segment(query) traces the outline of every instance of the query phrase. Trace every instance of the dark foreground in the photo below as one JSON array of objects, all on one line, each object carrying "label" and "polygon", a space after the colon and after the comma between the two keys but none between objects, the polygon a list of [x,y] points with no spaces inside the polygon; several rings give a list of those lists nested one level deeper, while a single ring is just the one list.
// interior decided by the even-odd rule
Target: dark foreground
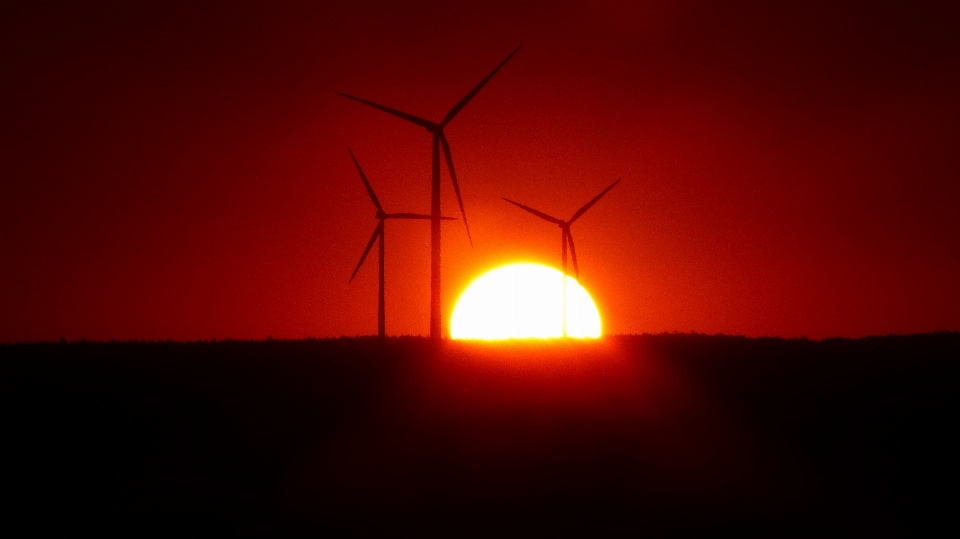
[{"label": "dark foreground", "polygon": [[948,536],[955,508],[958,401],[960,385],[960,333],[902,337],[814,341],[691,335],[611,337],[598,344],[486,346],[449,343],[436,352],[422,339],[349,339],[285,342],[54,344],[0,346],[5,487],[18,500],[7,510],[44,509],[34,527],[66,536],[266,536],[360,535],[414,529],[437,535],[566,535],[701,536],[728,531],[750,536]]}]

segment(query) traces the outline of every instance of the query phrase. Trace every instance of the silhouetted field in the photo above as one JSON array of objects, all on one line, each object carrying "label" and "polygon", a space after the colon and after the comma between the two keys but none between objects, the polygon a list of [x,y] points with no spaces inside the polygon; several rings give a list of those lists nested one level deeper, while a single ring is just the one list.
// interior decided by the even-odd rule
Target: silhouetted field
[{"label": "silhouetted field", "polygon": [[3,442],[7,449],[7,489],[17,495],[19,506],[45,507],[43,526],[70,536],[171,536],[202,533],[212,536],[316,536],[326,532],[348,535],[413,529],[452,536],[497,534],[547,536],[612,532],[656,536],[702,536],[724,531],[754,536],[926,536],[942,534],[953,518],[960,353],[960,333],[817,341],[694,335],[609,337],[598,343],[488,345],[447,343],[437,350],[420,338],[245,342],[20,344],[0,346]]}]

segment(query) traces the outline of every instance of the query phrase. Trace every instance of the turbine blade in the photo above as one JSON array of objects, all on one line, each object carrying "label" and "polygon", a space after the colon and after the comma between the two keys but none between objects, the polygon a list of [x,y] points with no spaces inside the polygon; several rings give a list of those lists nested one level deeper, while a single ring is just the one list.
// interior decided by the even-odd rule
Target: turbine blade
[{"label": "turbine blade", "polygon": [[347,94],[335,90],[336,94],[340,95],[380,110],[410,122],[428,129],[432,129],[436,127],[434,123],[416,116],[369,101]]},{"label": "turbine blade", "polygon": [[471,247],[473,246],[472,239],[469,228],[458,182],[455,172],[449,145],[444,133],[441,130],[440,135],[440,140],[446,161],[448,166],[454,189],[466,230]]},{"label": "turbine blade", "polygon": [[539,211],[524,205],[509,199],[503,197],[503,201],[504,200],[538,216],[543,219],[556,224],[561,225],[563,224],[563,221]]},{"label": "turbine blade", "polygon": [[579,273],[578,264],[577,260],[575,247],[571,232],[567,228],[566,233],[570,249],[571,256],[576,277],[579,282]]},{"label": "turbine blade", "polygon": [[383,221],[381,221],[375,229],[355,269],[348,282],[351,282],[358,272],[368,254],[372,248],[375,242],[382,233],[383,231]]},{"label": "turbine blade", "polygon": [[377,210],[383,213],[383,209],[364,173],[360,165],[349,147],[348,151],[358,171],[370,198]]},{"label": "turbine blade", "polygon": [[572,224],[576,220],[601,198],[622,180],[619,177],[616,181],[605,189],[599,194],[578,210],[568,222]]},{"label": "turbine blade", "polygon": [[453,107],[447,114],[440,124],[441,127],[447,125],[466,105],[482,88],[520,49],[523,45],[520,45],[512,52],[486,77],[470,92]]}]

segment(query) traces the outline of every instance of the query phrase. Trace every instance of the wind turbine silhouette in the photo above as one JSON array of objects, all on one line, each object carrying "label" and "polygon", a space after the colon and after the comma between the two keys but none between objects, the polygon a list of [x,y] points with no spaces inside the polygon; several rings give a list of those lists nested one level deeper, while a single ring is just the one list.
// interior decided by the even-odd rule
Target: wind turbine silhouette
[{"label": "wind turbine silhouette", "polygon": [[[389,214],[384,211],[359,163],[350,149],[347,149],[357,169],[371,200],[377,211],[376,216],[379,222],[374,231],[349,281],[352,282],[370,251],[375,241],[379,239],[379,283],[378,306],[378,336],[381,338],[385,337],[385,306],[384,283],[384,250],[385,222],[389,219],[430,220],[432,216],[412,213],[401,213]],[[456,220],[451,217],[441,217],[442,220]]]},{"label": "wind turbine silhouette", "polygon": [[424,128],[432,135],[431,232],[431,286],[430,333],[432,340],[440,339],[442,335],[440,240],[441,201],[440,192],[440,149],[442,148],[469,240],[472,247],[472,241],[457,178],[455,172],[449,144],[443,130],[465,106],[520,49],[522,44],[512,52],[488,75],[462,99],[451,108],[443,119],[438,123],[344,93],[335,90],[337,94],[375,108]]},{"label": "wind turbine silhouette", "polygon": [[561,228],[562,234],[563,313],[562,321],[563,327],[563,336],[567,337],[567,292],[566,288],[567,268],[567,246],[569,241],[570,250],[576,276],[579,281],[579,272],[574,242],[570,230],[570,226],[607,193],[620,182],[620,177],[618,179],[575,212],[571,218],[567,221],[554,217],[530,207],[506,198],[504,200],[521,208],[549,222],[556,224]]}]

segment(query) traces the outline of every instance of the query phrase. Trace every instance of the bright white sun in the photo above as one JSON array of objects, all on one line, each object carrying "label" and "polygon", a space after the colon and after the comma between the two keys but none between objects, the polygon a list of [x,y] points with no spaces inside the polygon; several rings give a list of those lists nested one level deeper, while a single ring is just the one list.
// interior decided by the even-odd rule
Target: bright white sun
[{"label": "bright white sun", "polygon": [[[473,281],[460,297],[453,312],[450,328],[452,339],[480,339],[489,340],[519,338],[554,338],[563,336],[563,314],[564,292],[561,286],[563,277],[561,271],[538,264],[514,264],[492,270]],[[568,337],[597,338],[601,333],[601,322],[597,308],[589,294],[572,276],[566,276],[566,333]]]}]

